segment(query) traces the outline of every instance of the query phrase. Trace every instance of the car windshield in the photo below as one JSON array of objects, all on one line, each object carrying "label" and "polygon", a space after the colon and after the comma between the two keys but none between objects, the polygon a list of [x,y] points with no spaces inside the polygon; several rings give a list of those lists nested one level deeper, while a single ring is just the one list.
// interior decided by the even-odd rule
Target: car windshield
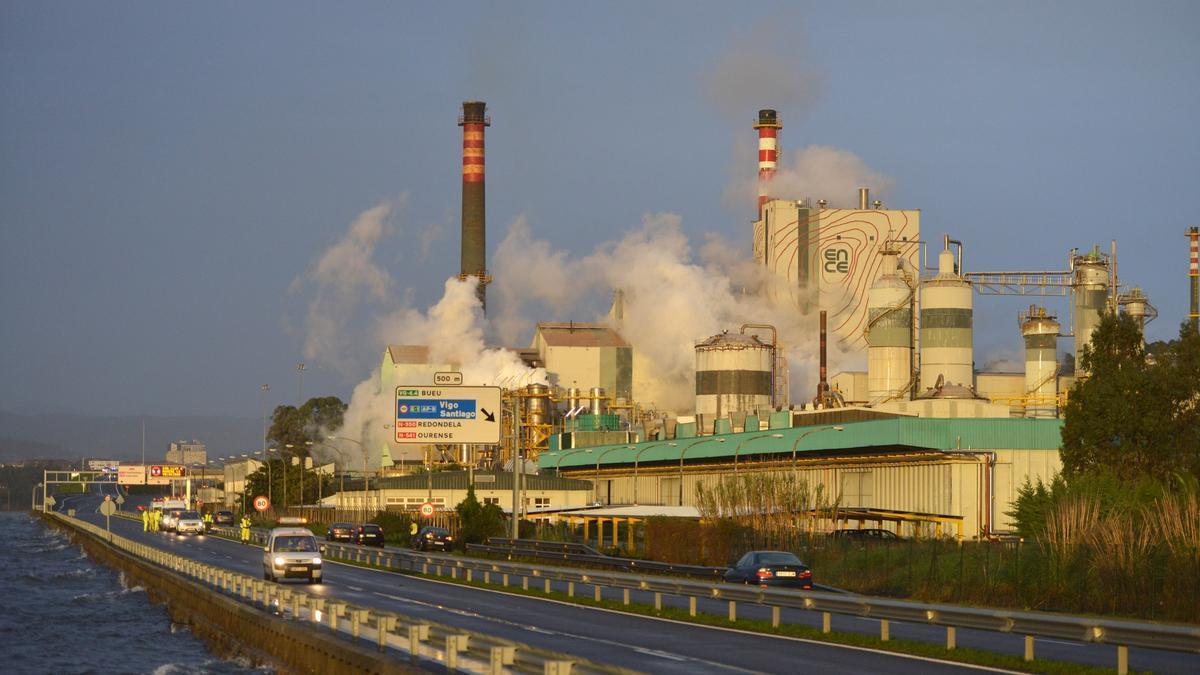
[{"label": "car windshield", "polygon": [[380,527],[378,525],[364,524],[361,529],[365,532],[374,532],[376,533],[380,531]]},{"label": "car windshield", "polygon": [[756,564],[761,565],[802,565],[802,563],[794,554],[786,552],[764,552],[756,555]]},{"label": "car windshield", "polygon": [[275,539],[274,550],[278,552],[315,552],[317,549],[314,538],[310,536],[298,535],[293,536],[280,536]]},{"label": "car windshield", "polygon": [[445,536],[449,535],[449,531],[447,529],[441,528],[432,527],[427,529],[428,533],[432,534],[436,536]]},{"label": "car windshield", "polygon": [[180,519],[200,519],[198,512],[192,511],[186,511],[179,514]]}]

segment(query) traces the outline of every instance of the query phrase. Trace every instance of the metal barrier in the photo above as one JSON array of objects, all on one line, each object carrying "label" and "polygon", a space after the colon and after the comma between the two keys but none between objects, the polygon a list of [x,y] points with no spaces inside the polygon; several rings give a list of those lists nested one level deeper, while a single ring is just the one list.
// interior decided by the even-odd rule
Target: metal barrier
[{"label": "metal barrier", "polygon": [[1117,672],[1128,672],[1128,647],[1200,653],[1200,626],[1010,610],[912,602],[846,593],[776,589],[662,577],[542,566],[504,561],[492,561],[396,550],[375,550],[375,563],[363,559],[364,547],[341,544],[327,544],[327,556],[398,570],[490,583],[499,576],[504,586],[518,583],[527,590],[530,580],[540,580],[548,594],[551,580],[567,584],[569,596],[574,594],[576,584],[593,585],[598,600],[601,587],[622,589],[624,604],[629,604],[629,589],[654,593],[656,609],[661,607],[661,594],[688,598],[689,611],[694,617],[698,598],[728,601],[729,620],[736,620],[736,603],[743,602],[772,607],[772,625],[780,625],[780,607],[822,613],[822,631],[829,634],[832,614],[880,619],[880,640],[889,640],[890,620],[944,626],[947,650],[955,649],[957,627],[1025,635],[1025,661],[1034,661],[1034,638],[1051,638],[1117,645]]},{"label": "metal barrier", "polygon": [[[98,526],[57,512],[46,514],[109,543],[116,548],[205,584],[215,592],[229,595],[282,617],[326,627],[334,633],[352,640],[372,642],[381,651],[396,649],[407,653],[412,661],[422,659],[442,663],[448,672],[461,671],[488,673],[610,673],[626,674],[635,672],[469,630],[310,594],[301,589],[272,583],[220,567],[203,563],[113,534]],[[263,531],[251,533],[261,542]]]},{"label": "metal barrier", "polygon": [[466,544],[466,550],[523,557],[561,560],[636,572],[641,571],[673,574],[720,580],[726,568],[678,564],[607,556],[586,545],[569,542],[547,542],[536,540],[489,537],[488,544]]}]

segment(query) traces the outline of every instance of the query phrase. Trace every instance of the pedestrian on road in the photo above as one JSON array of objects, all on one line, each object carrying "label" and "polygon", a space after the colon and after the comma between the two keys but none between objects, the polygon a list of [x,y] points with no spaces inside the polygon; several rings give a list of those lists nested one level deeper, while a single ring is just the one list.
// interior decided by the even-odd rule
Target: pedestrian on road
[{"label": "pedestrian on road", "polygon": [[141,516],[142,523],[144,532],[148,531],[149,527],[149,517],[147,511],[142,511]]},{"label": "pedestrian on road", "polygon": [[241,521],[241,542],[248,545],[250,537],[250,527],[251,523],[249,517],[244,515]]}]

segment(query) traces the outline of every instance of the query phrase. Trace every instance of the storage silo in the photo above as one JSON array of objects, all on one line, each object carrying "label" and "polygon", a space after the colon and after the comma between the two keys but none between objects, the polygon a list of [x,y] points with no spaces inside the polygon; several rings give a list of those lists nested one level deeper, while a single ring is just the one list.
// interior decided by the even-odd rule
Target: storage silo
[{"label": "storage silo", "polygon": [[868,291],[868,325],[864,334],[868,345],[868,395],[871,400],[881,402],[897,397],[910,398],[912,381],[913,313],[914,292],[898,267],[898,252],[888,243],[879,251],[882,257],[881,274]]},{"label": "storage silo", "polygon": [[950,249],[951,240],[946,236],[943,250],[938,256],[938,275],[922,280],[920,295],[920,387],[923,391],[935,387],[941,377],[943,384],[955,384],[973,390],[973,300],[970,282],[964,279],[957,267],[954,253]]},{"label": "storage silo", "polygon": [[1024,416],[1036,418],[1052,418],[1057,416],[1057,341],[1062,328],[1054,315],[1049,315],[1044,307],[1031,305],[1028,311],[1019,313],[1019,323],[1025,346],[1025,391],[1027,398]]},{"label": "storage silo", "polygon": [[1076,369],[1077,375],[1087,375],[1082,366],[1083,348],[1089,344],[1091,336],[1099,323],[1101,315],[1106,309],[1108,293],[1109,278],[1108,261],[1096,246],[1091,252],[1072,258],[1072,285],[1074,309],[1074,324],[1073,328]]},{"label": "storage silo", "polygon": [[1120,302],[1124,309],[1125,313],[1129,315],[1137,324],[1144,338],[1145,323],[1148,321],[1149,300],[1143,291],[1140,287],[1134,287],[1120,298]]},{"label": "storage silo", "polygon": [[772,376],[775,359],[774,348],[752,335],[723,332],[697,343],[695,347],[696,363],[696,414],[719,418],[728,416],[735,412],[752,412],[772,406]]}]

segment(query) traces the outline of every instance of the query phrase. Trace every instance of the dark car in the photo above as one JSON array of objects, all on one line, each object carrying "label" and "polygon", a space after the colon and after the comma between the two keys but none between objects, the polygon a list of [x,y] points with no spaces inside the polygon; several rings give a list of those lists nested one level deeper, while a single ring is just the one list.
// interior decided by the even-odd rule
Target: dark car
[{"label": "dark car", "polygon": [[213,523],[217,525],[234,525],[234,515],[232,511],[226,510],[219,510],[214,513],[213,519]]},{"label": "dark car", "polygon": [[837,539],[843,539],[855,541],[898,541],[899,537],[893,532],[889,530],[877,528],[864,528],[860,529],[840,529],[833,532],[832,536]]},{"label": "dark car", "polygon": [[327,541],[334,542],[341,541],[351,543],[354,541],[356,533],[356,527],[353,523],[345,522],[334,522],[328,527],[326,537]]},{"label": "dark car", "polygon": [[413,536],[411,544],[412,548],[423,551],[432,549],[449,550],[453,545],[453,538],[448,529],[434,526],[424,526],[417,534]]},{"label": "dark car", "polygon": [[813,578],[811,570],[796,556],[790,552],[776,551],[753,551],[746,554],[724,573],[724,582],[754,584],[761,586],[778,586],[807,589],[813,589]]},{"label": "dark car", "polygon": [[365,523],[355,527],[354,543],[361,545],[384,547],[384,532],[382,527],[376,524],[369,523]]}]

